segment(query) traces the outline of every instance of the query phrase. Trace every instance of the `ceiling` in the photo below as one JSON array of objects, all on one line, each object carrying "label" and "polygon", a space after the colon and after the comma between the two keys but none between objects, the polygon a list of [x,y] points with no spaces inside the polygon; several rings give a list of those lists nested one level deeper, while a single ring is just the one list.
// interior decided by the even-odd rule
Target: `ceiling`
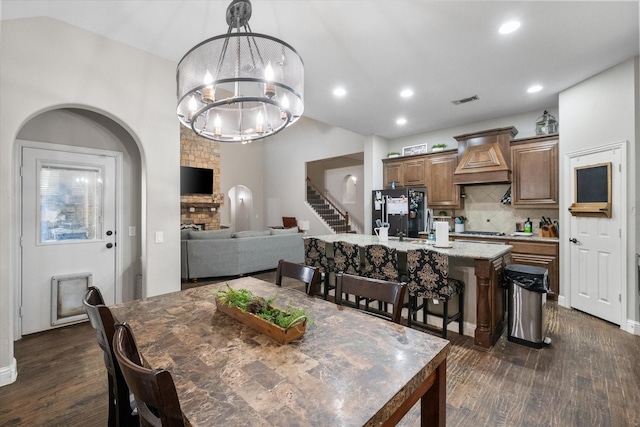
[{"label": "ceiling", "polygon": [[[639,10],[637,1],[576,2],[572,1],[492,1],[344,0],[253,0],[252,31],[277,37],[291,44],[301,55],[305,64],[305,116],[364,135],[378,135],[390,139],[493,118],[557,106],[559,92],[639,53]],[[230,1],[148,0],[135,1],[1,0],[1,20],[41,16],[54,18],[177,62],[195,44],[226,31],[225,13]],[[497,30],[503,21],[518,19],[522,24],[519,30],[509,35],[500,35]],[[480,100],[454,106],[451,101],[476,95]],[[332,91],[339,84],[348,92],[343,98],[334,98]],[[414,90],[414,97],[402,99],[398,94],[405,86]],[[525,89],[534,84],[543,85],[541,92],[530,94]],[[397,117],[406,117],[407,123],[401,126],[395,124]]]}]

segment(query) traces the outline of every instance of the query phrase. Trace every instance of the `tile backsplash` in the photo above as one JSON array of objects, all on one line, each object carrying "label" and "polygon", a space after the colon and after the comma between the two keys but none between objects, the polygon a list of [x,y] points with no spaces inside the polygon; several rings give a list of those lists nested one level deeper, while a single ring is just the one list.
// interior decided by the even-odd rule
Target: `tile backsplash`
[{"label": "tile backsplash", "polygon": [[516,222],[523,222],[530,218],[532,222],[534,235],[538,233],[539,223],[541,216],[549,217],[553,220],[557,220],[559,215],[559,208],[516,208],[510,204],[505,205],[500,202],[511,184],[486,184],[482,185],[471,185],[463,187],[466,195],[464,203],[465,208],[453,211],[453,215],[466,217],[465,230],[500,232],[508,234],[514,232]]}]

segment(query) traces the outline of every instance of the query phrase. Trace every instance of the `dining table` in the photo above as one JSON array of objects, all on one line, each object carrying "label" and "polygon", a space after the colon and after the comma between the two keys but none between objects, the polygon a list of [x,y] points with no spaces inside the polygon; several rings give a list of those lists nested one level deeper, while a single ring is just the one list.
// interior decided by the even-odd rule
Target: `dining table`
[{"label": "dining table", "polygon": [[[373,316],[362,311],[308,295],[294,288],[283,287],[252,277],[244,277],[110,306],[118,321],[127,323],[132,327],[141,355],[150,367],[167,369],[173,377],[182,410],[192,426],[387,426],[405,422],[413,414],[422,426],[444,426],[446,422],[446,361],[450,348],[450,341]],[[283,309],[302,308],[308,317],[305,333],[302,337],[287,344],[281,344],[216,309],[216,294],[229,288],[249,290],[255,295],[274,299],[273,306]]]},{"label": "dining table", "polygon": [[511,252],[512,246],[504,244],[495,244],[471,242],[449,241],[445,246],[438,246],[436,242],[421,239],[390,237],[382,239],[374,235],[347,233],[310,236],[328,243],[327,250],[327,256],[332,257],[332,243],[339,241],[345,241],[363,248],[368,245],[381,244],[396,249],[398,253],[398,268],[401,272],[406,269],[406,251],[412,249],[425,249],[443,253],[451,257],[469,261],[473,267],[475,278],[475,294],[476,322],[474,332],[474,347],[483,350],[490,350],[503,333],[506,325],[504,290],[502,286],[502,273],[505,266],[512,263]]}]

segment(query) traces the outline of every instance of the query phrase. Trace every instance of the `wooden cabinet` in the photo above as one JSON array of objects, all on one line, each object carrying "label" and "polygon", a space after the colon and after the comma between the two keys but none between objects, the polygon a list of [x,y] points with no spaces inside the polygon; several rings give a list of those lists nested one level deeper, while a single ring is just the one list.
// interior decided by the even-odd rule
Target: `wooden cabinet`
[{"label": "wooden cabinet", "polygon": [[392,188],[392,182],[394,182],[397,187],[404,187],[403,166],[403,160],[395,160],[391,162],[384,162],[383,167],[383,184],[385,189]]},{"label": "wooden cabinet", "polygon": [[405,187],[425,187],[425,158],[418,158],[416,159],[411,159],[404,162],[403,167],[403,182]]},{"label": "wooden cabinet", "polygon": [[457,152],[452,153],[428,156],[425,160],[426,180],[428,206],[431,208],[458,209],[462,207],[462,200],[460,196],[460,186],[453,183],[454,173],[458,164],[458,159]]},{"label": "wooden cabinet", "polygon": [[546,268],[548,271],[549,285],[552,292],[548,297],[555,300],[559,294],[559,246],[558,242],[531,241],[515,240],[505,240],[505,238],[495,238],[488,236],[451,236],[449,240],[459,240],[483,242],[501,242],[513,246],[511,254],[512,263]]},{"label": "wooden cabinet", "polygon": [[558,180],[559,172],[558,149],[558,134],[535,137],[513,141],[511,146],[512,166],[512,205],[517,206],[546,207],[558,207]]},{"label": "wooden cabinet", "polygon": [[549,297],[551,299],[556,299],[559,294],[559,264],[558,243],[554,242],[547,243],[540,242],[509,241],[508,244],[513,246],[512,253],[512,263],[546,268],[548,272],[549,283],[552,293]]}]

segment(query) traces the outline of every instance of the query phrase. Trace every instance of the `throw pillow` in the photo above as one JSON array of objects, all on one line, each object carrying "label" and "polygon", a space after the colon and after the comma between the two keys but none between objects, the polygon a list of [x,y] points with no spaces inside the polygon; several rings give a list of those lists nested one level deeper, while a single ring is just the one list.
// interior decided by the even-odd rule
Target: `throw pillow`
[{"label": "throw pillow", "polygon": [[233,236],[235,238],[241,238],[254,237],[267,236],[271,234],[269,230],[257,231],[249,230],[247,231],[243,231],[235,232]]},{"label": "throw pillow", "polygon": [[271,229],[271,234],[273,235],[292,234],[296,234],[298,233],[298,229],[296,226],[295,228],[281,229]]},{"label": "throw pillow", "polygon": [[222,239],[231,238],[234,233],[234,229],[230,228],[226,229],[215,230],[197,231],[189,231],[189,239]]}]

